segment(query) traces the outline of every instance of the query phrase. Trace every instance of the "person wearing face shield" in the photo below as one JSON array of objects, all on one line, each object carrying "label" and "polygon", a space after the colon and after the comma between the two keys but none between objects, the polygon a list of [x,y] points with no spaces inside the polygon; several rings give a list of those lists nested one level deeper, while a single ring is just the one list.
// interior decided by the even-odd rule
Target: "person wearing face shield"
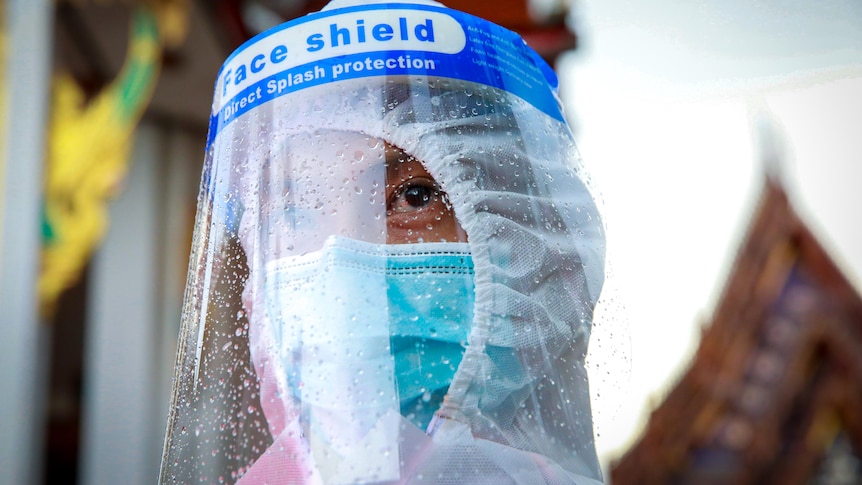
[{"label": "person wearing face shield", "polygon": [[425,0],[394,4],[335,0],[322,11],[283,25],[252,39],[226,61],[217,82],[179,345],[177,371],[160,478],[161,483],[275,483],[592,484],[602,480],[595,449],[585,360],[594,310],[604,279],[604,231],[595,200],[560,108],[554,73],[517,35],[488,22]]}]

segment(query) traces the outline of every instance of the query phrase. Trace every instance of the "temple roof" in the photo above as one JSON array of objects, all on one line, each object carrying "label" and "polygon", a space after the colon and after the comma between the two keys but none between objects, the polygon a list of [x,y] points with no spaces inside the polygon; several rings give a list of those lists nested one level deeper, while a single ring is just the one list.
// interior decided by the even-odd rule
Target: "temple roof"
[{"label": "temple roof", "polygon": [[614,485],[638,483],[810,483],[823,475],[830,454],[849,449],[856,468],[850,471],[856,481],[862,477],[858,457],[862,455],[862,313],[862,299],[792,207],[782,186],[773,179],[767,179],[760,202],[710,323],[704,327],[700,345],[686,372],[653,412],[640,439],[610,468]]}]

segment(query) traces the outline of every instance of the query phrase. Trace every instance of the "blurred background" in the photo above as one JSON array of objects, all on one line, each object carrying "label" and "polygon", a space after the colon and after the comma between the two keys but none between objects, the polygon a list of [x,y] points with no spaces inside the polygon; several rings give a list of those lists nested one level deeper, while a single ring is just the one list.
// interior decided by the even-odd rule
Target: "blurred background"
[{"label": "blurred background", "polygon": [[[5,0],[2,4],[0,207],[0,362],[0,483],[152,483],[157,477],[172,378],[190,244],[214,79],[223,60],[246,39],[269,27],[322,7],[326,1],[280,0]],[[684,368],[711,310],[762,185],[764,149],[780,154],[779,171],[796,207],[858,288],[862,267],[862,232],[857,226],[862,193],[856,185],[862,178],[862,4],[852,0],[768,1],[499,0],[493,3],[463,0],[443,2],[516,30],[559,71],[561,94],[584,160],[602,194],[613,274],[614,338],[595,341],[592,352],[608,360],[595,386],[606,391],[596,410],[598,448],[605,467],[632,443],[653,408]],[[771,133],[772,144],[763,144],[763,133]]]},{"label": "blurred background", "polygon": [[[685,369],[714,307],[763,188],[766,169],[777,170],[796,210],[855,286],[862,289],[862,230],[857,223],[862,211],[862,140],[858,134],[862,128],[862,4],[851,0],[830,0],[814,3],[794,0],[764,1],[583,0],[572,3],[571,24],[578,35],[578,48],[563,55],[556,65],[564,79],[563,92],[582,155],[603,192],[611,262],[630,328],[631,373],[622,393],[599,423],[598,445],[606,466],[631,444],[651,412]],[[764,166],[771,151],[778,159],[777,167]]]}]

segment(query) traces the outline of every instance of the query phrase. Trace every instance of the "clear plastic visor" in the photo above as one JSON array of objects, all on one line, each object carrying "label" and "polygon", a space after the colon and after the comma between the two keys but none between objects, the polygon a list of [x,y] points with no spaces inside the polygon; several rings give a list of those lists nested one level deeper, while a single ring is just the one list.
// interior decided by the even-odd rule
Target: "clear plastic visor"
[{"label": "clear plastic visor", "polygon": [[473,269],[466,236],[455,217],[445,193],[419,160],[379,138],[349,131],[319,130],[285,136],[260,165],[247,164],[237,195],[242,204],[238,238],[250,268],[243,295],[243,307],[248,319],[251,357],[261,381],[261,402],[274,439],[284,434],[288,422],[298,429],[282,439],[303,439],[309,448],[305,463],[327,483],[355,483],[400,477],[399,443],[406,428],[423,433],[439,409],[464,353],[473,315]]},{"label": "clear plastic visor", "polygon": [[244,248],[269,260],[319,250],[332,235],[378,244],[402,244],[422,242],[466,242],[466,236],[456,220],[446,195],[421,162],[398,148],[380,139],[358,133],[320,130],[315,132],[292,135],[276,148],[259,170],[250,167],[239,194],[243,207],[240,230]]},{"label": "clear plastic visor", "polygon": [[[600,216],[570,132],[560,113],[551,70],[514,34],[479,19],[435,6],[375,5],[302,18],[248,44],[228,61],[218,80],[188,280],[175,386],[161,479],[173,483],[416,483],[439,480],[485,485],[504,483],[591,483],[601,475],[596,457],[585,358],[592,328],[592,314],[604,280],[604,234]],[[318,38],[330,39],[332,50],[302,49]]]}]

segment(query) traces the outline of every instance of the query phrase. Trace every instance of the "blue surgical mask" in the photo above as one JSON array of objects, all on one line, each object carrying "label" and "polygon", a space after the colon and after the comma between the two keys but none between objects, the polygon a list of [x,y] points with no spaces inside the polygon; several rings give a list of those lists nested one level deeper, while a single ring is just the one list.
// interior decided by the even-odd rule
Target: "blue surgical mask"
[{"label": "blue surgical mask", "polygon": [[392,351],[395,361],[395,375],[402,414],[422,429],[426,428],[446,393],[462,358],[472,320],[474,303],[473,265],[468,243],[420,243],[388,246],[386,275]]},{"label": "blue surgical mask", "polygon": [[343,415],[354,426],[360,426],[355,435],[365,432],[364,419],[371,424],[389,408],[397,408],[403,416],[424,430],[439,407],[461,361],[473,317],[474,296],[472,260],[468,243],[426,243],[395,245],[380,245],[332,236],[320,251],[275,261],[267,265],[266,306],[292,393],[300,402],[310,430],[325,434],[336,431],[339,425],[316,424],[315,416]]}]

